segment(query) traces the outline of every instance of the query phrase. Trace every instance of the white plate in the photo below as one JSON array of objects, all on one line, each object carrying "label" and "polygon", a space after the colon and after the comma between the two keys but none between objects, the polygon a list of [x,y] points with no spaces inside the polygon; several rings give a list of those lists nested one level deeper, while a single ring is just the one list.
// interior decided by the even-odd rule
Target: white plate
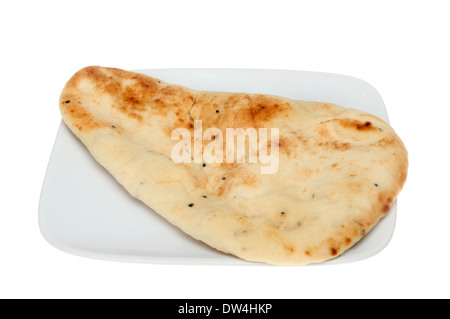
[{"label": "white plate", "polygon": [[[77,255],[111,260],[156,263],[187,264],[218,264],[249,265],[253,264],[219,252],[200,242],[193,239],[167,222],[144,204],[130,196],[103,167],[96,162],[81,142],[62,123],[57,135],[42,190],[39,211],[39,221],[42,234],[49,243],[62,250]],[[184,85],[192,89],[274,94],[301,100],[309,100],[329,102],[366,111],[388,121],[387,113],[383,102],[377,91],[370,85],[356,78],[334,74],[296,71],[233,69],[156,69],[138,71],[174,84]],[[339,257],[324,264],[333,264],[361,260],[374,255],[380,251],[389,243],[394,231],[397,207],[395,202],[391,210],[368,235],[352,248]],[[55,113],[59,109],[55,106]]]}]

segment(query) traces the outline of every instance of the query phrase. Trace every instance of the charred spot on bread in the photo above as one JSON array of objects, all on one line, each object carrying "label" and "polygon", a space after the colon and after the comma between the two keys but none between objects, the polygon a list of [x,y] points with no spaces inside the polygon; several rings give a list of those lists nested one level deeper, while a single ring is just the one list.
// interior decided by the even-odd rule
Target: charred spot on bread
[{"label": "charred spot on bread", "polygon": [[332,256],[336,256],[338,253],[338,249],[333,247],[331,249],[330,247],[330,252]]},{"label": "charred spot on bread", "polygon": [[358,131],[367,131],[378,130],[378,128],[375,128],[370,121],[362,122],[358,120],[354,119],[338,119],[337,122],[339,124],[343,127],[349,129],[355,129]]}]

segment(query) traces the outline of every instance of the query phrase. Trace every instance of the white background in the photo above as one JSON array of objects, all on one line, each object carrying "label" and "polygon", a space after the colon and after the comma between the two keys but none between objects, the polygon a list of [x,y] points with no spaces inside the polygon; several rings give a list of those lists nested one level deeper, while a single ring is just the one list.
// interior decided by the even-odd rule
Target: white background
[{"label": "white background", "polygon": [[[450,183],[448,147],[450,104],[450,10],[446,1],[234,1],[41,1],[1,1],[0,8],[1,169],[0,234],[0,298],[338,298],[415,298],[450,297],[450,211],[448,203]],[[75,256],[59,251],[44,240],[38,226],[38,202],[47,165],[61,117],[58,108],[58,98],[64,84],[75,71],[89,64],[131,69],[193,67],[231,68],[265,68],[319,71],[350,75],[367,81],[379,91],[386,105],[391,124],[403,140],[409,152],[410,168],[407,182],[398,200],[398,217],[393,239],[385,249],[374,257],[351,264],[316,267],[249,267],[153,265],[101,261]]]}]

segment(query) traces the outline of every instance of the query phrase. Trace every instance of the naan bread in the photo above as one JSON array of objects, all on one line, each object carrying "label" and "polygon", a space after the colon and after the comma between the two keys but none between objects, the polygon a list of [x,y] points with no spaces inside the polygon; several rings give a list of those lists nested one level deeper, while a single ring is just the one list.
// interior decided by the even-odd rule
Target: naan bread
[{"label": "naan bread", "polygon": [[[365,236],[390,209],[406,180],[408,163],[406,150],[402,142],[389,125],[374,115],[328,103],[297,101],[282,97],[256,94],[213,92],[200,91],[167,83],[145,75],[112,68],[88,67],[76,73],[67,83],[61,95],[60,108],[64,122],[84,144],[98,162],[105,167],[130,194],[142,201],[170,222],[191,236],[219,250],[245,260],[281,265],[301,265],[325,261],[337,257]],[[279,171],[274,174],[261,174],[261,163],[204,164],[200,163],[176,164],[171,160],[171,149],[178,141],[171,140],[171,132],[177,128],[186,128],[193,134],[195,120],[202,120],[203,129],[218,127],[225,135],[226,128],[279,128]]]}]

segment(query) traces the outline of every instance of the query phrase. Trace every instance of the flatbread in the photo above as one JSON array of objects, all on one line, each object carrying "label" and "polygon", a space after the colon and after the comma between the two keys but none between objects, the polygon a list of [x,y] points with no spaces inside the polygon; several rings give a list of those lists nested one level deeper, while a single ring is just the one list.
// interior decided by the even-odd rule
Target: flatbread
[{"label": "flatbread", "polygon": [[[86,146],[96,160],[107,169],[132,196],[142,201],[167,220],[191,236],[223,252],[231,254],[245,260],[280,265],[302,265],[326,261],[340,255],[365,236],[390,209],[406,180],[408,163],[407,152],[401,140],[387,123],[373,115],[329,103],[298,101],[273,95],[200,91],[172,84],[141,74],[118,69],[93,66],[80,70],[68,81],[62,92],[59,105],[64,122]],[[245,163],[175,163],[171,156],[173,148],[179,141],[170,139],[176,128],[183,128],[194,134],[194,122],[201,119],[203,129],[216,128],[225,133],[227,128],[279,128],[278,143],[269,145],[265,151],[279,150],[279,168],[274,174],[262,174],[261,168],[268,165],[260,162],[249,163],[247,153]],[[203,142],[203,152],[207,143]]]}]

